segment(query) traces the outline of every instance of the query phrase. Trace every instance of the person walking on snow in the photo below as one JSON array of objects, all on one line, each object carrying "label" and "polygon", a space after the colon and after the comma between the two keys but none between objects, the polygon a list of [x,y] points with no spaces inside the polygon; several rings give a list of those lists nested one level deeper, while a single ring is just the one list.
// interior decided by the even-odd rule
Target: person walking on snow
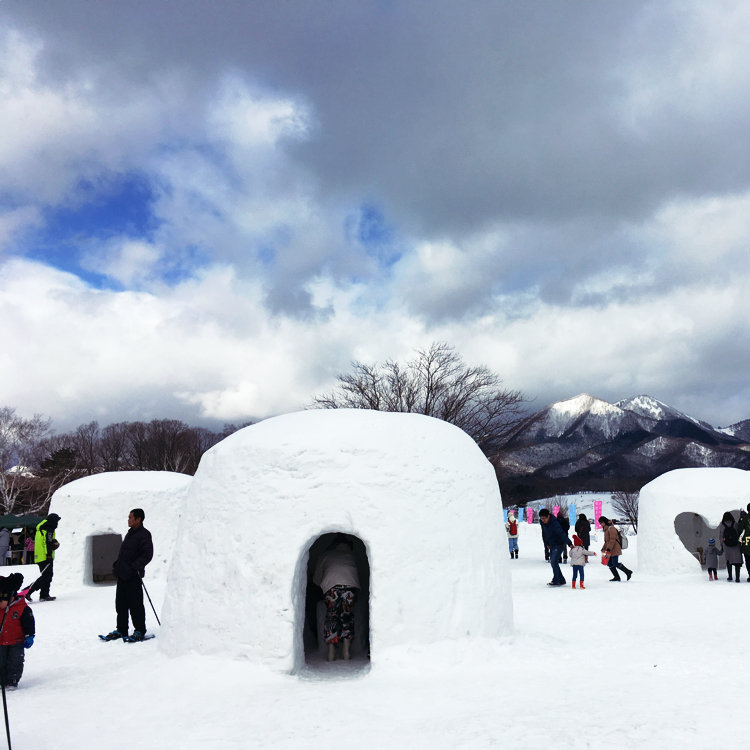
[{"label": "person walking on snow", "polygon": [[570,559],[573,570],[572,588],[575,589],[577,577],[580,577],[580,589],[585,589],[584,582],[584,567],[587,561],[587,556],[596,556],[597,553],[586,549],[583,545],[583,541],[579,536],[574,534],[573,537],[573,546],[570,551]]},{"label": "person walking on snow", "polygon": [[56,597],[49,595],[53,576],[53,563],[55,555],[55,550],[60,546],[55,537],[57,527],[61,517],[54,513],[49,515],[37,525],[36,529],[34,547],[34,559],[40,570],[40,576],[31,586],[21,592],[27,600],[31,602],[31,595],[36,589],[40,591],[40,601],[53,601]]},{"label": "person walking on snow", "polygon": [[113,566],[113,572],[117,580],[115,607],[117,618],[117,628],[106,636],[105,640],[115,640],[128,635],[128,622],[131,618],[134,629],[131,639],[137,641],[143,640],[146,633],[145,612],[143,600],[143,587],[141,579],[145,576],[145,567],[153,559],[153,546],[151,533],[142,525],[146,515],[142,509],[137,508],[128,513],[128,531],[121,545],[118,557]]},{"label": "person walking on snow", "polygon": [[518,559],[518,525],[517,520],[514,514],[511,511],[508,516],[508,520],[505,524],[505,526],[508,537],[509,550],[511,559]]},{"label": "person walking on snow", "polygon": [[566,545],[572,547],[572,543],[568,538],[557,519],[553,516],[547,508],[542,508],[539,513],[539,516],[543,539],[546,547],[549,547],[549,560],[553,573],[553,579],[546,585],[551,586],[558,586],[565,585],[566,581],[561,571],[560,566],[562,552]]},{"label": "person walking on snow", "polygon": [[603,516],[599,518],[600,525],[605,529],[604,538],[604,544],[601,551],[609,557],[609,561],[608,566],[613,576],[609,582],[619,582],[621,579],[618,572],[618,569],[625,572],[628,582],[632,575],[632,571],[619,562],[619,557],[622,553],[622,549],[618,532],[613,521]]}]

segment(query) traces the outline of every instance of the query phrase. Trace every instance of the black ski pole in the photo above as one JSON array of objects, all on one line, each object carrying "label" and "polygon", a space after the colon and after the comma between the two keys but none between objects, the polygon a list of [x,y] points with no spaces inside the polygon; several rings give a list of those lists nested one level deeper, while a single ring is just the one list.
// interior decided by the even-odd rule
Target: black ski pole
[{"label": "black ski pole", "polygon": [[138,576],[144,591],[145,592],[151,606],[155,616],[158,624],[161,625],[159,618],[152,601],[150,596],[144,583],[142,577]]}]

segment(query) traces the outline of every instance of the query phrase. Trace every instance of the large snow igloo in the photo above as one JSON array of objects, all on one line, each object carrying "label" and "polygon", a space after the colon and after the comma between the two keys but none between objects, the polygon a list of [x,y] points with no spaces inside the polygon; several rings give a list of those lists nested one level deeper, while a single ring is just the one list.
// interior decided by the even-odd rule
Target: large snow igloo
[{"label": "large snow igloo", "polygon": [[[642,488],[639,499],[638,536],[638,572],[659,575],[678,573],[696,573],[700,568],[698,548],[706,549],[708,538],[714,537],[720,547],[716,532],[725,511],[734,511],[735,520],[750,501],[750,472],[733,468],[690,468],[670,471],[651,481]],[[720,557],[720,567],[725,564]]]},{"label": "large snow igloo", "polygon": [[111,574],[112,564],[117,557],[122,539],[128,528],[127,521],[130,510],[139,506],[145,513],[144,526],[152,532],[155,551],[154,558],[146,570],[147,579],[158,576],[165,577],[171,557],[184,502],[192,477],[178,473],[154,471],[126,471],[101,473],[79,479],[63,486],[54,493],[49,509],[61,517],[56,534],[61,546],[57,553],[53,586],[63,588],[75,588],[85,584],[95,584],[113,581]]},{"label": "large snow igloo", "polygon": [[360,575],[365,573],[356,628],[367,631],[367,642],[353,656],[376,661],[385,647],[467,637],[492,637],[508,633],[512,626],[512,602],[500,495],[493,468],[471,438],[455,426],[423,415],[355,410],[312,410],[269,419],[240,430],[206,452],[191,485],[169,575],[160,643],[163,650],[174,655],[193,650],[244,657],[283,672],[295,672],[314,656],[306,642],[311,623],[309,571],[319,551],[336,532],[353,537]]}]

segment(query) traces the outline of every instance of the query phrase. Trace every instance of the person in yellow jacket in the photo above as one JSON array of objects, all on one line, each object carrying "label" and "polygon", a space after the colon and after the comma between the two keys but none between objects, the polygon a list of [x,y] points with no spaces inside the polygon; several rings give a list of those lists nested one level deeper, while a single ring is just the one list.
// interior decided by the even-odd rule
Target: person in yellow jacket
[{"label": "person in yellow jacket", "polygon": [[40,577],[27,589],[21,592],[27,600],[31,601],[31,595],[36,589],[40,591],[40,601],[51,601],[57,598],[50,595],[50,588],[53,576],[53,563],[56,549],[60,545],[54,537],[60,516],[54,513],[49,515],[36,526],[34,553],[34,559],[40,570]]}]

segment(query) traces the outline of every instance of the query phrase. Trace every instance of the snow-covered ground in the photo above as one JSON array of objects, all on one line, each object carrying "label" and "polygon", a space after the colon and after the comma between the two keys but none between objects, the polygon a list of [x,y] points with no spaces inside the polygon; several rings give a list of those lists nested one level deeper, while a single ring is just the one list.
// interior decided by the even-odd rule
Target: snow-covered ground
[{"label": "snow-covered ground", "polygon": [[[159,638],[142,644],[102,643],[95,637],[114,628],[114,587],[106,585],[88,586],[45,604],[33,605],[38,631],[19,690],[7,694],[12,747],[39,750],[134,748],[321,748],[342,743],[359,748],[550,748],[701,747],[717,739],[726,711],[737,719],[745,689],[745,670],[741,655],[750,619],[750,583],[728,583],[724,572],[713,584],[697,569],[695,575],[649,577],[638,575],[635,537],[622,560],[636,571],[630,583],[611,583],[598,557],[586,567],[586,591],[546,587],[551,572],[543,557],[539,526],[520,525],[520,557],[512,563],[515,633],[500,640],[448,641],[431,646],[387,648],[374,656],[371,667],[361,663],[311,665],[298,675],[281,675],[248,661],[193,654],[172,659],[159,652]],[[160,615],[165,588],[155,580],[148,588]],[[4,569],[21,571],[32,579],[35,567]],[[147,608],[149,628],[156,624]]]}]

